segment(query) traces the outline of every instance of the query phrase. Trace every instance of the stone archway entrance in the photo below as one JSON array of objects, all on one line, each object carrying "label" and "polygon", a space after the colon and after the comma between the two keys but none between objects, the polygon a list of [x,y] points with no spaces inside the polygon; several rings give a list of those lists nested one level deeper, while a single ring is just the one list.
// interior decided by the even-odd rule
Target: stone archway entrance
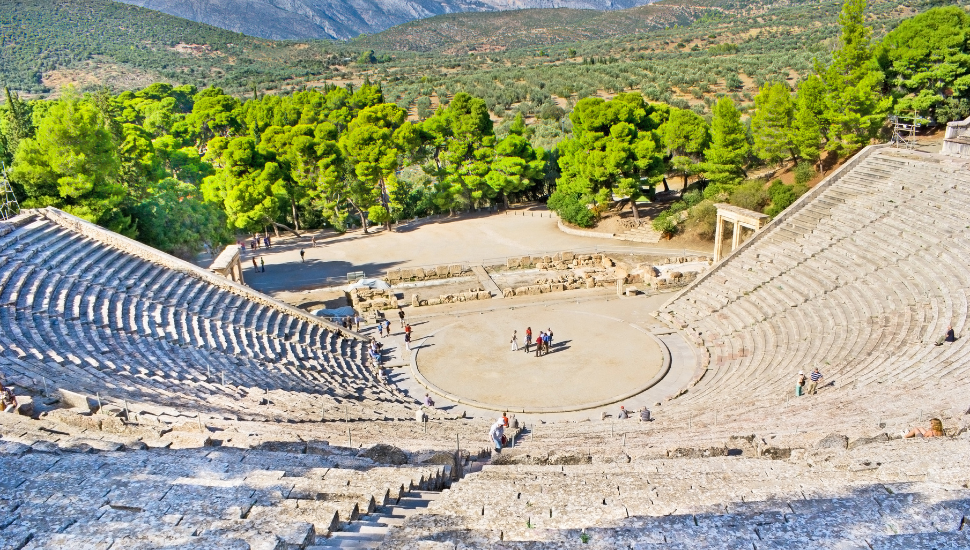
[{"label": "stone archway entrance", "polygon": [[723,258],[721,253],[724,235],[723,222],[733,224],[731,251],[735,251],[740,246],[742,229],[749,229],[753,232],[757,232],[767,224],[770,217],[764,214],[723,203],[716,203],[717,215],[715,239],[714,261],[718,262]]}]

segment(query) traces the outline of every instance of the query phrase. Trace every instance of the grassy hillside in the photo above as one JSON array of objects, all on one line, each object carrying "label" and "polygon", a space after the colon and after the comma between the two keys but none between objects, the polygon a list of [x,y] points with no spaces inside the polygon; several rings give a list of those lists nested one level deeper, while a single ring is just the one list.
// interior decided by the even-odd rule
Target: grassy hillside
[{"label": "grassy hillside", "polygon": [[[639,90],[651,100],[662,100],[705,113],[718,94],[729,94],[741,105],[749,104],[760,83],[781,79],[792,83],[811,70],[814,57],[826,58],[836,36],[840,0],[666,0],[640,8],[608,13],[579,10],[543,10],[451,15],[410,23],[381,34],[349,42],[292,42],[257,39],[109,0],[15,0],[0,3],[0,83],[35,96],[54,92],[67,83],[85,91],[105,86],[115,91],[138,88],[156,81],[200,86],[217,85],[234,94],[277,93],[329,84],[359,86],[365,78],[382,83],[387,98],[410,110],[413,119],[429,115],[437,105],[461,90],[485,98],[496,119],[513,117],[519,111],[529,119],[542,116],[554,121],[578,99],[591,95],[609,96],[622,91]],[[874,0],[868,13],[877,34],[884,33],[904,17],[947,2],[938,0]],[[375,56],[360,55],[374,49]]]},{"label": "grassy hillside", "polygon": [[321,42],[297,46],[254,38],[145,9],[106,0],[10,0],[0,2],[0,82],[20,91],[42,93],[56,89],[59,84],[74,81],[84,84],[128,88],[159,80],[200,85],[215,84],[241,90],[252,84],[266,83],[311,74],[322,74],[345,53],[333,47],[334,43]]},{"label": "grassy hillside", "polygon": [[484,13],[461,13],[444,15],[422,20],[413,21],[374,35],[357,37],[353,42],[359,46],[384,50],[437,51],[447,53],[478,51],[491,52],[595,39],[642,33],[675,25],[686,26],[709,10],[699,6],[672,4],[658,5],[654,4],[626,10],[606,12],[568,9],[539,9]]}]

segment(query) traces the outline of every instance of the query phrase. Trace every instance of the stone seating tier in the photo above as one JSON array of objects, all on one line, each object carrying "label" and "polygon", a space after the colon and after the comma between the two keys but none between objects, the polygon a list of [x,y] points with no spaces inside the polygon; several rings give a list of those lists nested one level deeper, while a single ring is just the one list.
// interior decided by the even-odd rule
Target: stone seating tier
[{"label": "stone seating tier", "polygon": [[269,549],[302,548],[327,540],[327,535],[379,506],[392,505],[410,490],[440,490],[447,482],[448,469],[441,466],[379,466],[347,456],[299,455],[281,452],[212,448],[179,450],[95,451],[78,443],[73,448],[0,441],[0,479],[4,479],[4,495],[0,502],[4,520],[0,540],[4,548],[45,549],[112,548],[210,548]]},{"label": "stone seating tier", "polygon": [[[363,339],[207,272],[55,210],[28,211],[11,220],[0,240],[0,346],[4,374],[29,387],[66,388],[110,399],[122,399],[266,419],[289,417],[318,419],[328,410],[353,409],[358,418],[374,418],[373,410],[381,411],[380,417],[413,418],[413,405],[367,363]],[[256,405],[279,393],[275,405],[260,410]]]},{"label": "stone seating tier", "polygon": [[657,317],[688,332],[710,354],[707,374],[676,403],[685,406],[706,403],[712,406],[738,398],[755,401],[758,397],[776,401],[791,394],[798,369],[807,372],[817,366],[840,387],[903,385],[911,388],[959,385],[969,377],[966,337],[945,346],[933,345],[950,324],[959,335],[966,329],[969,253],[965,215],[970,197],[954,190],[970,181],[966,168],[932,155],[875,148],[861,162],[777,224],[768,226],[758,240],[735,254],[662,308]]},{"label": "stone seating tier", "polygon": [[965,442],[944,440],[919,442],[889,442],[844,450],[822,447],[797,459],[776,460],[739,457],[657,459],[634,463],[538,466],[525,465],[489,466],[448,489],[425,510],[389,533],[381,548],[617,548],[713,549],[744,548],[966,548],[970,542],[964,520],[970,510],[970,492],[966,488],[968,465],[965,457],[951,457]]}]

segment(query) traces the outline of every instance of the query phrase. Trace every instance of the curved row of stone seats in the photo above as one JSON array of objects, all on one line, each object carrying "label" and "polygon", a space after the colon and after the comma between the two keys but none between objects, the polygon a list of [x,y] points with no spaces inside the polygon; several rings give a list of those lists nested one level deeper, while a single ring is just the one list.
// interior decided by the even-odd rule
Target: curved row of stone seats
[{"label": "curved row of stone seats", "polygon": [[935,155],[875,148],[863,151],[855,164],[836,174],[746,246],[662,307],[659,318],[690,332],[710,354],[707,374],[678,401],[713,406],[740,399],[752,402],[782,398],[792,393],[796,373],[818,367],[838,386],[905,384],[909,388],[970,382],[970,349],[965,338],[943,346],[933,345],[951,325],[959,335],[967,330],[970,247],[965,216],[970,196],[958,189],[970,183],[970,174],[963,165]]},{"label": "curved row of stone seats", "polygon": [[970,546],[970,492],[966,487],[970,463],[959,451],[964,441],[930,440],[916,442],[889,442],[846,451],[821,448],[797,461],[736,457],[663,459],[614,464],[539,466],[488,466],[445,491],[425,512],[413,516],[387,536],[382,548],[476,548],[722,549],[839,548],[897,550],[913,548],[957,549]]},{"label": "curved row of stone seats", "polygon": [[334,447],[321,448],[322,454],[310,455],[279,452],[215,448],[178,450],[114,450],[97,452],[81,442],[55,444],[39,441],[31,445],[10,440],[6,432],[0,444],[0,477],[4,491],[0,498],[0,548],[46,549],[213,548],[264,549],[303,548],[325,540],[328,534],[378,507],[394,503],[411,490],[439,490],[448,482],[450,473],[445,466],[379,466],[366,459],[354,458],[357,450]]},{"label": "curved row of stone seats", "polygon": [[359,402],[393,410],[392,417],[412,418],[411,405],[380,373],[366,365],[365,339],[327,322],[131,240],[50,208],[25,212],[0,227],[0,347],[6,374],[41,385],[173,406],[219,410],[258,418],[262,413],[245,400],[264,402],[267,392],[285,392],[286,413],[300,413],[317,418],[321,412]]}]

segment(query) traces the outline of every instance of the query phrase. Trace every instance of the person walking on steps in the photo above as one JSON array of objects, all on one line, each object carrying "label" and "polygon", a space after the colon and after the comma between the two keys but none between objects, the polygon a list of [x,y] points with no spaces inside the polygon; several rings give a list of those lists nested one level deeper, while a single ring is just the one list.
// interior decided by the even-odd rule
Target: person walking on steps
[{"label": "person walking on steps", "polygon": [[489,431],[489,436],[494,446],[495,453],[500,453],[505,444],[506,439],[504,433],[504,420],[500,417],[491,427]]},{"label": "person walking on steps", "polygon": [[547,330],[547,337],[548,345],[551,346],[553,342],[553,332],[550,327]]},{"label": "person walking on steps", "polygon": [[359,314],[355,312],[353,319],[354,319],[355,329],[356,332],[360,332],[360,326],[361,318]]},{"label": "person walking on steps", "polygon": [[262,272],[266,273],[265,272],[265,262],[263,257],[261,255],[260,260],[260,265],[262,269]]},{"label": "person walking on steps", "polygon": [[254,266],[254,271],[258,273],[259,271],[259,269],[255,255],[253,258],[252,256],[252,262]]},{"label": "person walking on steps", "polygon": [[316,235],[313,235],[311,238],[311,244],[314,249],[316,246]]},{"label": "person walking on steps", "polygon": [[301,248],[300,252],[301,262],[305,263],[305,250]]},{"label": "person walking on steps", "polygon": [[527,355],[530,351],[530,347],[532,343],[532,334],[531,327],[527,327],[525,334],[525,344],[524,348]]},{"label": "person walking on steps", "polygon": [[411,351],[410,345],[411,339],[411,333],[409,332],[405,332],[404,336],[404,340],[407,351]]},{"label": "person walking on steps", "polygon": [[405,324],[405,312],[404,312],[402,307],[399,306],[398,310],[398,314],[400,321],[401,327],[404,328]]},{"label": "person walking on steps", "polygon": [[516,332],[514,329],[512,338],[510,342],[511,344],[511,351],[515,352],[516,351],[518,350],[518,345],[517,330]]},{"label": "person walking on steps", "polygon": [[535,342],[536,348],[535,353],[535,357],[539,357],[541,354],[543,343],[543,335],[541,331],[537,337],[536,336]]},{"label": "person walking on steps", "polygon": [[796,397],[798,396],[802,396],[804,392],[805,386],[807,380],[803,372],[804,371],[799,371],[796,381],[795,393]]},{"label": "person walking on steps", "polygon": [[810,381],[807,394],[812,395],[816,395],[819,382],[823,379],[823,375],[822,375],[817,367],[816,367],[810,375]]}]

